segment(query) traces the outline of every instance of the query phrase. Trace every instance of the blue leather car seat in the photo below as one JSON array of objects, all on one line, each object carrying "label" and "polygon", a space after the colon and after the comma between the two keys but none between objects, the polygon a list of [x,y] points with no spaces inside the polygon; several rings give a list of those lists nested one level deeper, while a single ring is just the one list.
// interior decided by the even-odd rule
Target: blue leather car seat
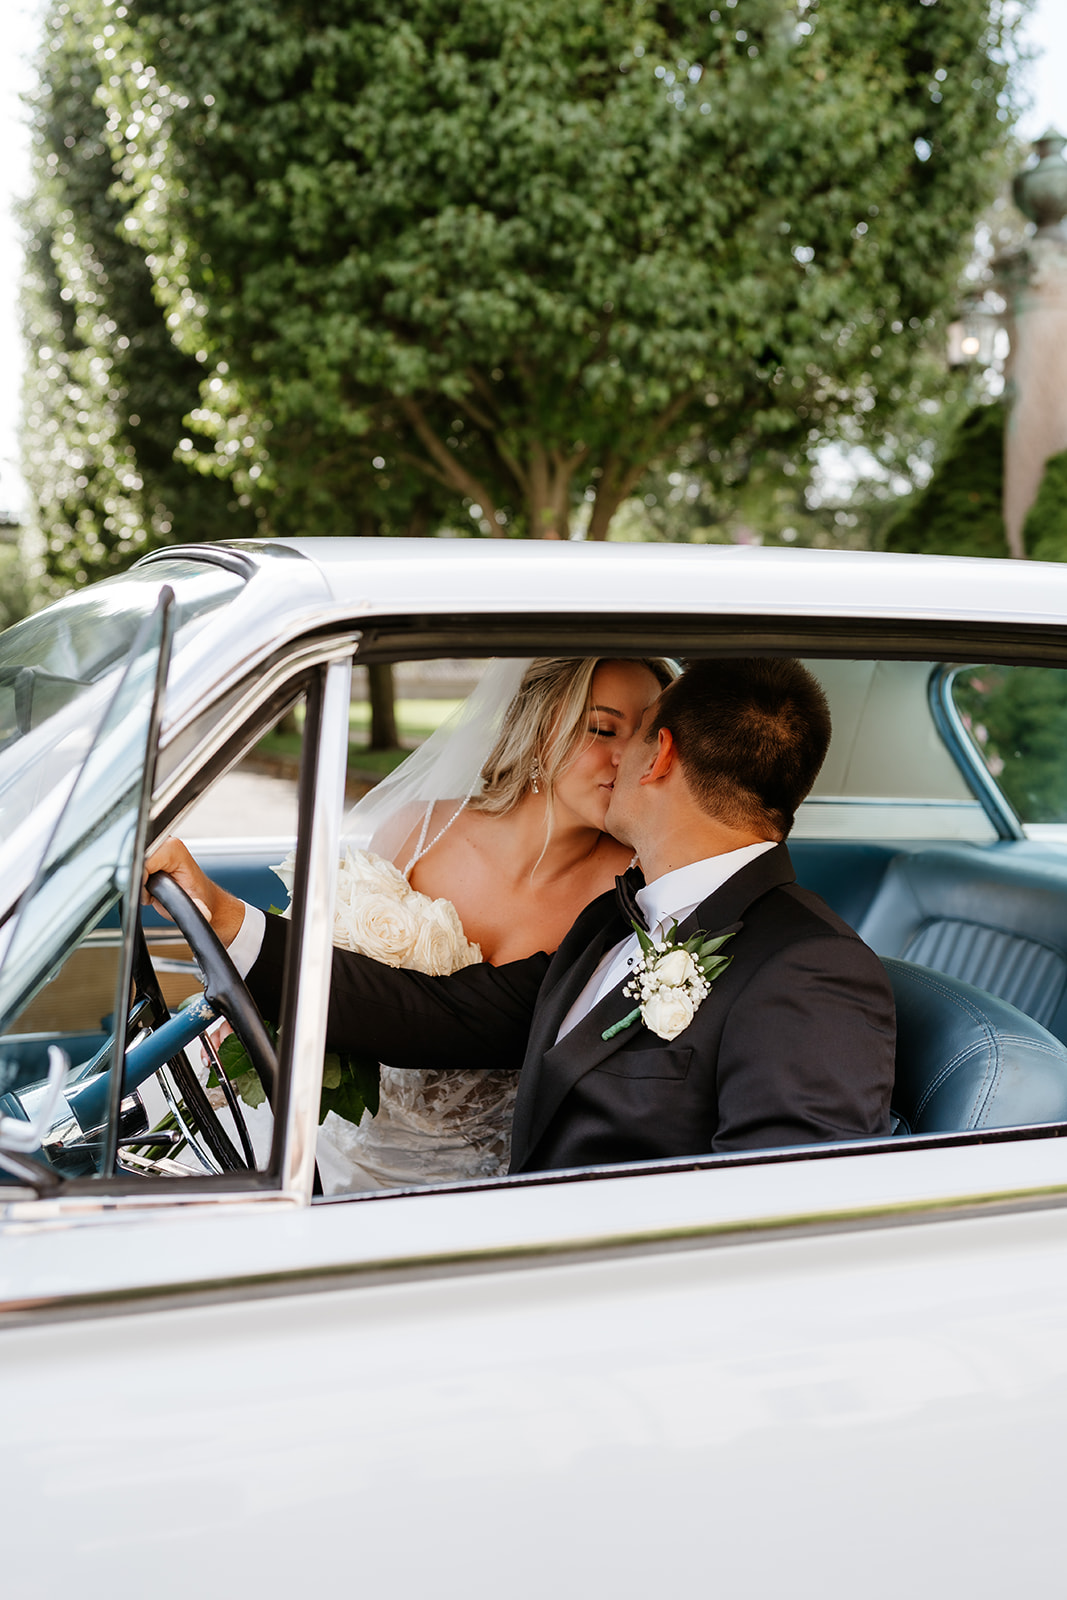
[{"label": "blue leather car seat", "polygon": [[1034,853],[1024,844],[1001,851],[968,845],[944,845],[894,857],[856,930],[881,957],[901,957],[961,979],[1008,1002],[1067,1040],[1067,866],[1049,852]]},{"label": "blue leather car seat", "polygon": [[898,1028],[893,1109],[900,1133],[933,1133],[1067,1121],[1067,1047],[1037,1022],[1009,1004],[960,980],[909,962],[887,958],[884,962],[895,994]]}]

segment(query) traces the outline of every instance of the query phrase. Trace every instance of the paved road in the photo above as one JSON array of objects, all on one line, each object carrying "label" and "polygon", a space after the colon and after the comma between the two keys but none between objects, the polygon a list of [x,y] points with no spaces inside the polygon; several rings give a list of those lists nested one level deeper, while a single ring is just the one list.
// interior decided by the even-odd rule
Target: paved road
[{"label": "paved road", "polygon": [[262,836],[286,837],[295,835],[297,820],[297,786],[294,780],[245,771],[239,768],[222,779],[181,820],[174,830],[184,840]]},{"label": "paved road", "polygon": [[[205,797],[191,808],[175,830],[182,838],[287,837],[295,835],[297,822],[297,785],[295,777],[275,775],[243,764],[219,781]],[[365,775],[350,770],[346,787],[345,813],[367,791],[369,784]]]}]

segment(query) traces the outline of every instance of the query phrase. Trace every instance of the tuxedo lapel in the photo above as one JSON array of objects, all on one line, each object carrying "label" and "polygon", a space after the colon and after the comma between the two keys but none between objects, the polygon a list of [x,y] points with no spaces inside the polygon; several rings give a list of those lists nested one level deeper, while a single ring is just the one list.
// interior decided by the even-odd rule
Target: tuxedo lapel
[{"label": "tuxedo lapel", "polygon": [[[538,1141],[566,1094],[581,1078],[630,1042],[631,1029],[604,1040],[603,1033],[633,1009],[633,999],[623,994],[623,977],[562,1040],[555,1040],[563,1020],[602,957],[626,932],[618,915],[601,928],[599,935],[574,957],[572,966],[558,982],[542,991],[534,1018],[515,1109],[512,1138],[512,1170],[517,1170]],[[742,934],[742,914],[769,890],[796,880],[787,849],[783,843],[741,869],[688,916],[677,929],[676,940],[683,941],[700,928],[712,938],[728,932]],[[568,955],[563,945],[558,956]],[[705,1004],[714,999],[714,989]]]},{"label": "tuxedo lapel", "polygon": [[629,930],[623,923],[614,896],[606,895],[588,907],[562,944],[546,977],[534,1014],[513,1116],[512,1147],[525,1143],[527,1129],[535,1107],[539,1074],[529,1068],[543,1059],[552,1047],[564,1019],[605,953],[618,943]]}]

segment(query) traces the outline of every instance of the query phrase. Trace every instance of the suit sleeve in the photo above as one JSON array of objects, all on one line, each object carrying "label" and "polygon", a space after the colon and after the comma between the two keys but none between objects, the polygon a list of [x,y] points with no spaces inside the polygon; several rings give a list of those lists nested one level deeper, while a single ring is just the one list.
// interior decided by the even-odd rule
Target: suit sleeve
[{"label": "suit sleeve", "polygon": [[712,1145],[715,1150],[737,1150],[881,1135],[889,1133],[889,1104],[894,1079],[895,1011],[889,982],[879,960],[861,941],[833,936],[793,943],[769,959],[758,969],[733,1004],[720,1041],[718,1067],[718,1128]]},{"label": "suit sleeve", "polygon": [[[389,967],[366,957],[335,948],[332,957],[331,989],[327,1020],[328,1049],[368,1055],[398,1068],[493,1068],[518,1070],[524,1058],[534,1006],[550,958],[544,952],[497,968],[483,963],[442,978]],[[289,925],[284,919],[268,915],[262,949],[245,982],[265,1018],[277,1021]]]}]

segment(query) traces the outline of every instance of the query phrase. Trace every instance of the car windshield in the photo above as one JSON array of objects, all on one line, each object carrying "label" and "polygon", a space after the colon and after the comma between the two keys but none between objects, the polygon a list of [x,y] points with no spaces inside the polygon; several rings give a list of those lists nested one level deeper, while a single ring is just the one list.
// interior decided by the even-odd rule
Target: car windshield
[{"label": "car windshield", "polygon": [[86,757],[142,624],[155,607],[164,578],[175,591],[175,634],[185,637],[242,587],[243,579],[218,566],[178,560],[145,570],[141,568],[72,596],[38,616],[31,617],[0,635],[0,882],[15,874],[16,865],[36,867],[47,835],[41,824],[42,808],[54,822]]},{"label": "car windshield", "polygon": [[91,737],[88,755],[77,771],[68,801],[47,849],[31,893],[22,906],[0,970],[0,1030],[22,1009],[61,959],[65,950],[113,908],[128,886],[133,833],[146,767],[147,741],[156,696],[163,628],[163,605],[143,619],[130,649],[125,669]]}]

